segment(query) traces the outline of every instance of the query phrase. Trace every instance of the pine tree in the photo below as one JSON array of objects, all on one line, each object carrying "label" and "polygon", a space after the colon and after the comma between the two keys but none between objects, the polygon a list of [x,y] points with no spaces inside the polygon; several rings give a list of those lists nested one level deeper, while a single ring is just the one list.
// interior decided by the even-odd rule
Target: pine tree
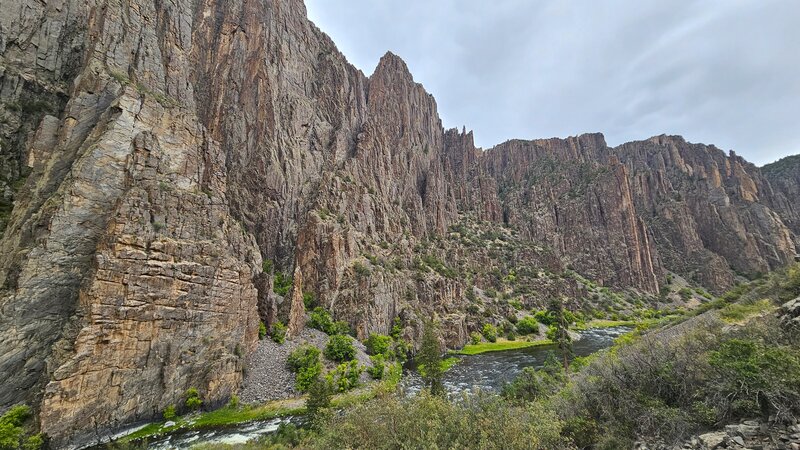
[{"label": "pine tree", "polygon": [[438,331],[435,325],[431,320],[424,323],[423,333],[420,350],[417,356],[417,365],[425,367],[421,372],[424,385],[428,387],[433,395],[444,395],[443,375],[442,358],[439,345]]},{"label": "pine tree", "polygon": [[308,395],[306,402],[306,410],[312,426],[316,426],[323,414],[324,410],[330,406],[331,402],[333,388],[328,381],[320,376],[318,376],[309,388]]},{"label": "pine tree", "polygon": [[548,305],[548,310],[553,320],[551,327],[553,328],[552,338],[562,355],[565,373],[569,374],[569,359],[573,354],[571,337],[568,332],[569,324],[564,314],[563,303],[561,299],[553,298]]}]

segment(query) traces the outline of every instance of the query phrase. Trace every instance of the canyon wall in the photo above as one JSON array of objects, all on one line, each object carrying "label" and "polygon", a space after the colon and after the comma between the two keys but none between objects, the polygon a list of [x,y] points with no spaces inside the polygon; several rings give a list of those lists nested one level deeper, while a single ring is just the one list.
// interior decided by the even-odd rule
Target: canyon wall
[{"label": "canyon wall", "polygon": [[795,236],[795,244],[800,248],[800,216],[800,155],[794,155],[782,159],[774,163],[766,165],[762,169],[763,175],[769,183],[773,193],[770,197],[772,209],[778,213],[786,225],[791,229]]},{"label": "canyon wall", "polygon": [[719,292],[731,285],[737,275],[754,275],[790,261],[798,232],[798,171],[761,171],[737,156],[665,136],[609,148],[599,133],[564,139],[510,141],[485,151],[474,147],[472,132],[443,129],[435,102],[396,55],[387,52],[369,78],[349,64],[330,39],[308,20],[301,0],[146,0],[123,2],[62,0],[47,2],[8,1],[0,21],[0,373],[0,409],[22,401],[35,406],[41,429],[58,445],[86,442],[120,426],[155,417],[194,386],[210,406],[226,401],[239,384],[261,320],[269,324],[292,313],[289,299],[274,291],[276,274],[299,273],[295,294],[307,292],[363,338],[371,332],[387,332],[395,316],[403,319],[406,337],[415,338],[419,317],[439,317],[449,346],[461,345],[485,317],[504,317],[512,308],[487,293],[502,277],[524,272],[537,282],[516,291],[530,308],[563,293],[577,309],[588,291],[579,283],[539,275],[571,270],[602,285],[654,297],[671,270]]}]

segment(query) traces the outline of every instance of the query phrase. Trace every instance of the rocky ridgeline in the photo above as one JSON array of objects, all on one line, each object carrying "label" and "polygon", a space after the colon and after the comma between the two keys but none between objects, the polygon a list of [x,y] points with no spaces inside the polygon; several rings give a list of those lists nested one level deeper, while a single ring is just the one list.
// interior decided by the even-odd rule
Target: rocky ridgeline
[{"label": "rocky ridgeline", "polygon": [[[600,286],[632,290],[646,296],[657,294],[669,270],[719,293],[739,275],[757,274],[787,263],[795,254],[798,203],[796,165],[762,171],[735,155],[666,135],[609,149],[601,135],[504,143],[486,151],[475,148],[471,132],[443,129],[434,99],[416,82],[401,58],[387,52],[369,78],[347,62],[330,39],[308,20],[302,0],[196,0],[113,2],[66,0],[39,2],[8,0],[0,20],[0,355],[0,408],[24,401],[39,411],[40,427],[59,444],[89,440],[95,433],[155,417],[190,387],[198,387],[209,405],[221,404],[240,386],[248,355],[256,346],[258,320],[303,319],[290,300],[308,291],[363,338],[371,332],[387,332],[394,316],[403,318],[407,339],[418,335],[417,317],[440,317],[449,345],[460,345],[481,321],[512,313],[507,306],[492,306],[491,285],[520,267],[528,270],[527,292],[519,294],[526,307],[540,303],[546,295],[587,295],[586,284],[538,277],[570,269]],[[491,237],[498,248],[476,251],[467,235],[448,238],[452,226],[511,229],[515,249]],[[287,300],[273,291],[276,271],[302,274],[303,282]],[[474,254],[487,266],[463,262]],[[427,245],[446,236],[446,246]]]}]

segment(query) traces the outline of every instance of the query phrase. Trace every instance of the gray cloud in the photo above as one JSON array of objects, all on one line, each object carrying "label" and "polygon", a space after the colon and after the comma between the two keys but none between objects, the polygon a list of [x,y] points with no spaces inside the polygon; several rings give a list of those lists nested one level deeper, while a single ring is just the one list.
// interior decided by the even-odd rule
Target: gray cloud
[{"label": "gray cloud", "polygon": [[668,2],[644,2],[639,0],[577,1],[543,0],[306,0],[310,18],[333,39],[352,63],[369,75],[387,49],[405,59],[417,81],[436,97],[445,126],[474,128],[477,143],[486,148],[508,139],[565,136],[597,131],[603,132],[610,146],[667,132],[734,151],[761,165],[800,150],[800,0],[675,0]]}]

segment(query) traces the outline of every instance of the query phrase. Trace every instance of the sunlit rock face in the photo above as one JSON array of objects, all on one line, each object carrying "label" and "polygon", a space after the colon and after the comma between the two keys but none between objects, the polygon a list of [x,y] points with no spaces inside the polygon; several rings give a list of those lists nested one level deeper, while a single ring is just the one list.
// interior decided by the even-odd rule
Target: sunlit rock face
[{"label": "sunlit rock face", "polygon": [[[371,332],[387,333],[395,317],[403,318],[405,338],[418,337],[420,317],[438,317],[448,346],[462,345],[477,325],[467,298],[487,287],[488,273],[505,256],[440,238],[464,222],[514,231],[513,259],[505,265],[575,271],[606,286],[656,295],[668,269],[718,291],[730,285],[737,274],[755,274],[784,264],[793,256],[798,223],[798,172],[760,171],[739,157],[666,135],[609,149],[599,133],[564,139],[506,142],[486,151],[475,148],[471,132],[443,129],[434,98],[415,82],[403,60],[388,52],[370,77],[351,66],[328,38],[308,20],[301,0],[197,0],[110,2],[64,0],[45,2],[8,0],[0,17],[0,358],[0,408],[24,401],[37,409],[41,428],[58,445],[85,442],[125,424],[157,417],[168,404],[179,404],[185,390],[195,386],[209,405],[221,404],[237,389],[261,320],[268,324],[280,317],[302,327],[301,294],[308,293],[363,338]],[[585,294],[575,282],[542,282],[539,299],[564,293],[577,301]],[[273,272],[302,274],[303,284],[284,298],[273,291]],[[509,313],[507,304],[488,311],[498,316]],[[433,269],[418,270],[423,255]]]}]

